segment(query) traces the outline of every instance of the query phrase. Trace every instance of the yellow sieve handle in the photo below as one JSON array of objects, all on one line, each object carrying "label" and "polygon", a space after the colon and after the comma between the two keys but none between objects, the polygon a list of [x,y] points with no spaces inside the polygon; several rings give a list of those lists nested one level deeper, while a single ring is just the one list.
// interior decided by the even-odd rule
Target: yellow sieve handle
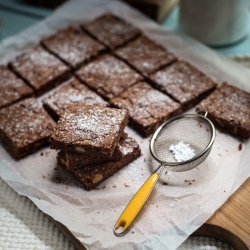
[{"label": "yellow sieve handle", "polygon": [[[114,227],[114,233],[116,236],[120,236],[124,234],[136,217],[147,200],[156,184],[159,178],[159,175],[156,171],[155,173],[151,175],[141,187],[131,200],[117,221]],[[122,231],[118,230],[121,226],[122,227]]]}]

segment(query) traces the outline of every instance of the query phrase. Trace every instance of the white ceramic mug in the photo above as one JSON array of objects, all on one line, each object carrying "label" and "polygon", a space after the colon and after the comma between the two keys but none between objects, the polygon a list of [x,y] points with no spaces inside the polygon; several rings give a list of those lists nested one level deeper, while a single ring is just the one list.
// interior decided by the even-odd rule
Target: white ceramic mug
[{"label": "white ceramic mug", "polygon": [[248,34],[249,30],[249,0],[180,0],[180,8],[179,21],[182,31],[202,42],[209,45],[215,46],[228,45],[239,41],[244,38]]}]

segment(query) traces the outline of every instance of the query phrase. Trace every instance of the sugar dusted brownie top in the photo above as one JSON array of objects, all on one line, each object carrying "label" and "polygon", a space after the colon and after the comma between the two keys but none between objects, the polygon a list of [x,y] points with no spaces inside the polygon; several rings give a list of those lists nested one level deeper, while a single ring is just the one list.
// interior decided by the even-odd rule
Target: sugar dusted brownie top
[{"label": "sugar dusted brownie top", "polygon": [[14,60],[10,64],[11,69],[13,70],[30,84],[36,91],[37,95],[41,94],[55,86],[55,81],[59,78],[64,78],[65,74],[68,74],[69,68],[53,55],[48,52],[40,46],[36,46],[29,49]]},{"label": "sugar dusted brownie top", "polygon": [[217,124],[222,128],[228,132],[239,136],[243,138],[248,138],[250,135],[250,94],[238,88],[227,83],[224,83],[219,87],[211,94],[199,104],[198,108],[201,110],[205,110],[208,112],[208,116]]},{"label": "sugar dusted brownie top", "polygon": [[42,107],[42,103],[34,98],[27,98],[12,105],[1,109],[0,112],[0,135],[3,141],[14,157],[18,159],[24,156],[32,153],[43,146],[48,143],[48,140],[56,125],[52,119]]},{"label": "sugar dusted brownie top", "polygon": [[106,54],[101,56],[93,61],[82,67],[76,72],[77,77],[84,82],[91,88],[97,91],[97,93],[104,97],[105,99],[109,99],[118,95],[130,86],[142,79],[142,77],[121,60],[112,55]]},{"label": "sugar dusted brownie top", "polygon": [[153,132],[163,122],[169,118],[181,112],[181,106],[166,95],[154,89],[148,84],[145,82],[139,82],[125,91],[118,97],[110,100],[111,105],[115,106],[115,107],[127,109],[129,113],[131,121],[131,125],[138,129],[141,133],[147,136]]},{"label": "sugar dusted brownie top", "polygon": [[71,105],[60,118],[57,125],[57,128],[54,132],[51,137],[52,148],[71,151],[71,152],[86,153],[105,154],[108,156],[112,155],[122,134],[124,129],[128,122],[128,112],[125,110],[93,106],[88,106],[77,104],[79,105]]},{"label": "sugar dusted brownie top", "polygon": [[168,94],[181,104],[187,109],[199,102],[199,100],[210,92],[216,87],[216,83],[202,73],[197,69],[188,63],[183,61],[179,61],[174,63],[169,66],[167,66],[160,70],[150,76],[150,78],[153,82],[156,88]]},{"label": "sugar dusted brownie top", "polygon": [[130,40],[134,38],[140,34],[140,30],[121,19],[111,14],[105,14],[86,24],[82,25],[83,30],[84,29],[99,40],[101,42],[107,46],[112,50]]},{"label": "sugar dusted brownie top", "polygon": [[50,95],[43,99],[44,106],[56,121],[58,120],[60,116],[64,113],[67,108],[68,105],[73,104],[81,103],[87,105],[100,106],[104,106],[105,108],[109,104],[105,101],[98,95],[76,79],[72,78],[68,83],[62,86],[61,86],[50,94]]},{"label": "sugar dusted brownie top", "polygon": [[0,98],[0,108],[11,104],[26,97],[32,96],[33,92],[33,91],[23,80],[19,78],[5,66],[0,66],[0,76],[1,82],[0,87],[1,85]]},{"label": "sugar dusted brownie top", "polygon": [[42,40],[42,44],[50,51],[56,55],[64,61],[68,65],[73,68],[77,68],[83,63],[89,60],[93,57],[97,55],[102,51],[105,50],[105,46],[96,41],[84,32],[76,28],[71,27],[66,29],[58,31],[55,35]]},{"label": "sugar dusted brownie top", "polygon": [[160,45],[151,40],[145,36],[141,36],[136,39],[132,41],[120,48],[115,51],[115,54],[124,60],[146,77],[150,74],[154,72],[165,65],[169,64],[176,60],[176,58],[164,48]]}]

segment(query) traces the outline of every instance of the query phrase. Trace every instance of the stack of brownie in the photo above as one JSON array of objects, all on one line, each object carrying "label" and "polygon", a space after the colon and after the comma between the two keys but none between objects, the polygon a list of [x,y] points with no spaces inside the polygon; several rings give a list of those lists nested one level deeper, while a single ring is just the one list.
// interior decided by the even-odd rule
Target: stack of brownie
[{"label": "stack of brownie", "polygon": [[63,166],[67,170],[83,183],[84,189],[91,190],[124,166],[135,160],[141,154],[139,146],[135,140],[124,133],[124,129],[128,122],[128,114],[127,110],[78,104],[73,105],[69,105],[65,112],[60,117],[57,126],[50,139],[51,143],[51,148],[60,150],[57,157],[59,165]]}]

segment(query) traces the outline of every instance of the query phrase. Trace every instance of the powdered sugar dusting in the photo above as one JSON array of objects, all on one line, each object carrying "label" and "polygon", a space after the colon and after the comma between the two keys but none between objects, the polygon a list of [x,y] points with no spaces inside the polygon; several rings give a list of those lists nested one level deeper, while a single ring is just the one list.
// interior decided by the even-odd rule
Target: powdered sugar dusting
[{"label": "powdered sugar dusting", "polygon": [[188,143],[183,143],[185,142],[181,141],[174,145],[171,145],[169,149],[173,154],[175,159],[177,162],[181,162],[186,161],[194,157],[195,155],[194,149],[192,149]]}]

